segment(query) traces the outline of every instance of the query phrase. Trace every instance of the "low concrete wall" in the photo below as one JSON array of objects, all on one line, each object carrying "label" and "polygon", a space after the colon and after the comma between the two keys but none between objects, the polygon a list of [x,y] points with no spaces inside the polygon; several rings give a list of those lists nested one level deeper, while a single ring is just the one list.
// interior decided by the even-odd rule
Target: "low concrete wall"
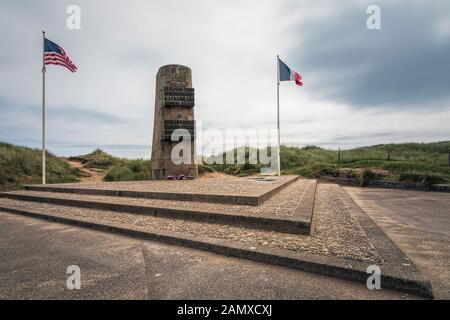
[{"label": "low concrete wall", "polygon": [[429,188],[426,187],[422,185],[414,183],[406,183],[395,181],[372,180],[370,180],[365,183],[365,186],[371,187],[375,187],[393,189],[415,190],[424,191],[429,191]]},{"label": "low concrete wall", "polygon": [[445,184],[440,184],[436,185],[433,185],[431,189],[431,191],[446,192],[450,192],[450,186],[449,184],[443,185]]},{"label": "low concrete wall", "polygon": [[342,185],[371,187],[393,189],[413,190],[422,191],[448,192],[450,192],[450,185],[438,184],[440,185],[433,185],[430,189],[420,184],[412,183],[407,183],[396,181],[372,180],[366,181],[363,186],[358,179],[354,178],[323,177],[317,180],[320,182],[331,182],[336,183]]},{"label": "low concrete wall", "polygon": [[343,178],[327,176],[323,176],[325,177],[320,177],[318,180],[318,182],[330,182],[342,185],[359,186],[360,186],[360,182],[356,179],[352,178]]}]

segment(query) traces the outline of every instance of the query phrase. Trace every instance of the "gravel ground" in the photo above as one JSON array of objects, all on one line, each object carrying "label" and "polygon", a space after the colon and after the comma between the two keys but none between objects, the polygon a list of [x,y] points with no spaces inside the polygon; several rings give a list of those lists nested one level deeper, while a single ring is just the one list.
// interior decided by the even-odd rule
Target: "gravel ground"
[{"label": "gravel ground", "polygon": [[262,177],[228,177],[212,179],[180,180],[151,180],[143,181],[121,182],[82,183],[52,184],[45,185],[54,187],[65,188],[96,189],[134,191],[170,193],[207,194],[222,195],[220,194],[230,195],[253,196],[258,196],[267,192],[281,185],[294,178],[296,176],[268,177]]},{"label": "gravel ground", "polygon": [[172,232],[212,238],[222,240],[229,240],[244,243],[248,245],[260,245],[270,247],[330,256],[334,256],[371,263],[383,264],[379,254],[356,220],[351,215],[340,199],[337,185],[319,184],[317,188],[314,216],[314,231],[313,236],[296,235],[222,225],[171,219],[115,212],[70,207],[47,204],[13,200],[5,198],[0,198],[0,206],[12,207],[37,211],[64,216],[79,217],[90,219],[103,220],[126,225],[133,225]]},{"label": "gravel ground", "polygon": [[304,221],[309,221],[311,213],[316,181],[314,180],[298,180],[275,195],[270,199],[259,206],[212,203],[203,202],[185,201],[166,200],[107,196],[85,195],[66,193],[62,193],[31,191],[16,191],[11,193],[65,199],[70,199],[135,205],[162,208],[168,208],[192,210],[210,213],[223,213],[233,215],[239,214],[264,217],[269,216],[292,217]]}]

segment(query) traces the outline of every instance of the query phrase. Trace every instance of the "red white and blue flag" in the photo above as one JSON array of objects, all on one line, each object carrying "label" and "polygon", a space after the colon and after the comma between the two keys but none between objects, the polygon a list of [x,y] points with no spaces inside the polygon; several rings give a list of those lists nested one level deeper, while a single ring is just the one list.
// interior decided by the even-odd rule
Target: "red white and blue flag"
[{"label": "red white and blue flag", "polygon": [[47,65],[51,64],[55,65],[59,65],[67,68],[72,72],[76,72],[78,68],[74,65],[65,52],[64,49],[55,43],[45,38],[44,47],[44,64]]},{"label": "red white and blue flag", "polygon": [[300,74],[288,67],[282,60],[278,58],[279,74],[279,81],[295,81],[296,85],[303,86],[303,83],[301,82],[302,78]]}]

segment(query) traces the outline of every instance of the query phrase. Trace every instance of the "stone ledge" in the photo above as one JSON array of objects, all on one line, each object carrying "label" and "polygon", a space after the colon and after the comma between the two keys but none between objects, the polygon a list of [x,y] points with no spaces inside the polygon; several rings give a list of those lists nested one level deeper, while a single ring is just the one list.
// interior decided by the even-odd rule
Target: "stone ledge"
[{"label": "stone ledge", "polygon": [[171,206],[153,206],[119,203],[111,203],[106,200],[101,201],[67,198],[62,197],[65,194],[49,193],[46,195],[34,195],[33,193],[25,194],[22,192],[14,192],[0,193],[0,197],[24,201],[43,203],[47,203],[66,206],[118,212],[122,212],[168,218],[231,225],[249,228],[266,230],[296,234],[309,234],[310,230],[310,219],[312,212],[312,204],[309,198],[314,197],[315,188],[306,194],[309,202],[300,207],[302,199],[299,199],[299,204],[297,210],[308,210],[309,214],[307,220],[303,220],[302,217],[290,216],[257,216],[248,214],[244,211],[238,212],[232,214],[224,212],[203,210],[181,209]]}]

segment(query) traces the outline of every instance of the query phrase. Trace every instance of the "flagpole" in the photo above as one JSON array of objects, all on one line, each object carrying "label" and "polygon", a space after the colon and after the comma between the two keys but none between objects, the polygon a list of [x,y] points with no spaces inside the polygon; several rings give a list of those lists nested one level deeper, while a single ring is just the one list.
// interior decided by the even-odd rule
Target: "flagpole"
[{"label": "flagpole", "polygon": [[279,93],[280,79],[279,60],[279,55],[277,55],[277,136],[278,134],[277,140],[278,138],[277,145],[277,164],[278,176],[282,175],[281,174],[280,151],[280,117],[279,98]]},{"label": "flagpole", "polygon": [[45,64],[45,31],[42,31],[43,37],[43,53],[42,80],[42,184],[46,184],[46,156],[45,135],[45,75],[46,71]]}]

